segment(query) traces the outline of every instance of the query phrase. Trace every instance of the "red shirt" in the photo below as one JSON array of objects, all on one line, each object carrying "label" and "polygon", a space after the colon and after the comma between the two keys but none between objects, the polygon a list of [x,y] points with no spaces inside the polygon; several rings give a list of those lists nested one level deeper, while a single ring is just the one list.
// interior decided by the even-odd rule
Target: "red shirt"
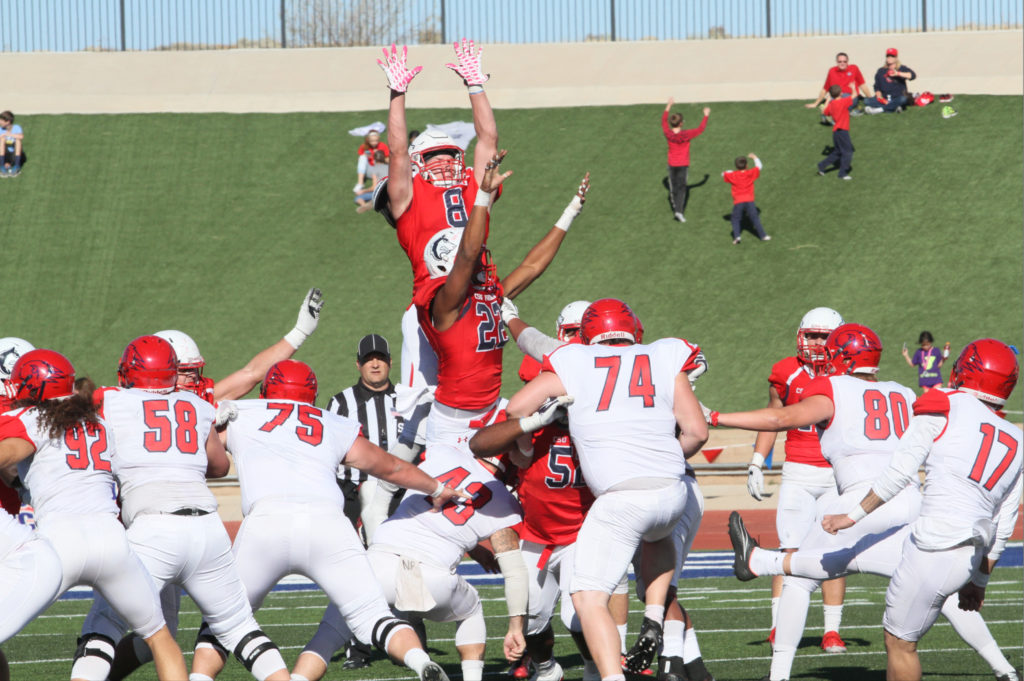
[{"label": "red shirt", "polygon": [[700,125],[694,129],[687,129],[673,132],[668,122],[669,115],[668,111],[664,111],[662,117],[662,126],[664,134],[668,142],[668,165],[673,167],[690,166],[689,151],[690,141],[704,132],[708,118],[704,116]]},{"label": "red shirt", "polygon": [[742,170],[725,171],[723,174],[723,180],[730,185],[734,204],[749,202],[755,201],[754,183],[760,174],[760,169],[755,167]]},{"label": "red shirt", "polygon": [[[785,405],[795,404],[804,398],[804,394],[814,377],[804,364],[796,357],[787,357],[773,365],[769,379],[770,384]],[[818,435],[814,426],[787,431],[785,443],[786,461],[800,463],[820,467],[831,467],[822,455]]]},{"label": "red shirt", "polygon": [[466,168],[467,185],[447,188],[438,187],[417,176],[413,176],[413,198],[405,212],[398,218],[396,227],[398,240],[410,261],[413,269],[413,302],[418,305],[427,305],[439,284],[435,283],[430,290],[423,290],[431,281],[424,259],[424,252],[431,238],[439,232],[450,227],[464,228],[468,225],[469,215],[475,200],[478,186],[471,169]]},{"label": "red shirt", "polygon": [[390,156],[390,151],[386,143],[379,142],[376,148],[366,144],[361,144],[358,150],[358,155],[365,155],[367,158],[370,165],[375,165],[375,160],[374,155],[377,150],[382,150],[386,158]]},{"label": "red shirt", "polygon": [[438,383],[435,393],[435,400],[449,407],[470,410],[479,410],[493,405],[500,395],[503,349],[508,339],[507,331],[501,321],[502,290],[500,284],[496,288],[483,290],[472,287],[453,325],[444,331],[437,331],[431,321],[429,305],[417,305],[417,313],[420,325],[437,357],[438,363]]},{"label": "red shirt", "polygon": [[843,93],[856,95],[859,87],[865,84],[865,80],[861,72],[857,66],[852,64],[848,64],[846,70],[840,70],[837,65],[829,69],[823,88],[827,92],[832,85],[839,85]]},{"label": "red shirt", "polygon": [[850,100],[836,99],[832,99],[826,106],[823,112],[824,116],[831,116],[834,122],[833,130],[845,130],[849,131],[849,124],[850,114],[849,112]]},{"label": "red shirt", "polygon": [[520,379],[525,383],[530,381],[540,374],[542,366],[541,362],[528,355],[524,355],[518,373]]},{"label": "red shirt", "polygon": [[558,425],[552,424],[533,435],[534,456],[529,467],[520,471],[518,495],[523,511],[523,520],[519,534],[525,540],[548,546],[561,546],[573,543],[586,514],[595,499],[583,479],[577,454],[570,441],[569,432]]}]

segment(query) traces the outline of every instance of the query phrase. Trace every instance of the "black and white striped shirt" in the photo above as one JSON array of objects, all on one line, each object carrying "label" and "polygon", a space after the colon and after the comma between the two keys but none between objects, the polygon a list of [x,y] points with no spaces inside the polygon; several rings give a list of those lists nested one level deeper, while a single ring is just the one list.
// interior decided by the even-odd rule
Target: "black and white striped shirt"
[{"label": "black and white striped shirt", "polygon": [[[326,409],[337,414],[358,420],[362,427],[363,434],[369,441],[387,451],[397,440],[403,424],[402,420],[395,412],[395,387],[390,381],[384,390],[376,391],[370,389],[360,382],[334,395],[330,400]],[[367,478],[367,474],[343,465],[338,472],[338,477],[345,480],[353,480],[353,473],[358,473],[357,483],[363,483]]]}]

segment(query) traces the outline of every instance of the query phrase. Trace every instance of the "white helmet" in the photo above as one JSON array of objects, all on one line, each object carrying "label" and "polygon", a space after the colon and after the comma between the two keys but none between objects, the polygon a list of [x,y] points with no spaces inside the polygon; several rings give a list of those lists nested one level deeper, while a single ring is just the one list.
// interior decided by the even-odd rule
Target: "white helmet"
[{"label": "white helmet", "polygon": [[575,331],[578,333],[581,326],[583,314],[590,305],[591,301],[579,300],[567,304],[561,311],[556,321],[556,335],[559,340],[567,340],[565,335],[566,331]]},{"label": "white helmet", "polygon": [[436,233],[429,241],[424,251],[424,260],[431,278],[447,277],[451,272],[463,233],[462,229],[450,227]]},{"label": "white helmet", "polygon": [[844,323],[842,316],[832,308],[824,307],[817,307],[807,312],[801,320],[797,334],[797,355],[800,360],[816,370],[825,366],[827,359],[823,343],[815,348],[810,347],[805,336],[808,333],[818,333],[829,334]]},{"label": "white helmet", "polygon": [[14,366],[18,359],[25,353],[35,349],[34,345],[23,339],[15,337],[7,337],[0,339],[0,380],[4,380],[9,379]]},{"label": "white helmet", "polygon": [[201,354],[197,345],[191,337],[179,330],[164,330],[152,334],[169,342],[174,349],[177,356],[179,369],[190,369],[201,368],[205,366],[205,361]]},{"label": "white helmet", "polygon": [[[464,184],[466,178],[464,160],[464,151],[450,136],[439,130],[428,129],[417,136],[409,147],[409,154],[413,166],[424,180],[438,187],[449,187]],[[447,160],[449,156],[454,158],[454,162]],[[437,156],[443,153],[442,157]]]}]

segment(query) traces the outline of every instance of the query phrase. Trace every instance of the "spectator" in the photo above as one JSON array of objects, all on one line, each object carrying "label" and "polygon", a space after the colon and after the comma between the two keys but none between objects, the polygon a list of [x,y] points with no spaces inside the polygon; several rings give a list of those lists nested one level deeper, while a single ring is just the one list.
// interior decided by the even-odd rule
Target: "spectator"
[{"label": "spectator", "polygon": [[933,345],[934,339],[931,333],[927,330],[920,333],[918,342],[920,347],[914,354],[912,360],[909,354],[905,342],[901,353],[909,365],[918,367],[919,377],[919,386],[924,394],[932,389],[941,386],[943,382],[940,368],[950,353],[950,343],[946,342],[941,353]]},{"label": "spectator", "polygon": [[358,149],[357,176],[356,190],[362,188],[367,179],[367,175],[370,174],[372,167],[379,163],[377,152],[382,152],[385,162],[390,154],[390,150],[386,143],[380,141],[380,134],[376,131],[370,131],[364,137],[364,141]]},{"label": "spectator", "polygon": [[697,128],[682,130],[684,118],[680,113],[668,115],[675,101],[670,97],[662,116],[662,128],[668,143],[668,174],[670,197],[675,219],[685,223],[684,211],[688,198],[687,175],[690,161],[689,156],[690,141],[704,132],[711,108],[704,107],[702,123]]},{"label": "spectator", "polygon": [[355,188],[356,195],[354,200],[357,206],[356,212],[361,213],[371,209],[374,190],[387,175],[388,168],[384,151],[377,149],[373,154],[374,164],[368,166],[364,182]]},{"label": "spectator", "polygon": [[907,88],[907,82],[916,78],[916,73],[911,69],[900,62],[897,48],[890,48],[886,50],[885,65],[877,70],[874,83],[875,96],[865,101],[865,113],[872,114],[898,112],[902,111],[910,100]]},{"label": "spectator", "polygon": [[[358,420],[362,427],[362,432],[370,442],[387,451],[397,440],[403,424],[395,414],[395,388],[389,377],[391,359],[388,341],[378,334],[368,334],[361,339],[357,347],[357,367],[361,378],[356,384],[334,395],[326,407],[327,411]],[[338,484],[344,496],[344,512],[358,532],[361,509],[369,505],[371,496],[378,487],[376,479],[369,477],[365,472],[343,465],[338,468]],[[346,661],[342,667],[349,670],[365,668],[370,665],[371,649],[353,637],[349,642]],[[396,495],[395,501],[401,501],[401,495]]]},{"label": "spectator", "polygon": [[[836,54],[836,65],[829,69],[824,84],[815,101],[804,106],[808,108],[816,108],[823,105],[832,85],[839,85],[841,89],[841,97],[850,97],[849,107],[854,115],[860,115],[856,110],[857,104],[863,99],[872,96],[871,90],[866,83],[861,71],[855,64],[850,63],[848,55],[844,52]],[[863,97],[858,93],[863,92]]]},{"label": "spectator", "polygon": [[838,161],[839,165],[839,178],[845,180],[853,180],[849,173],[851,167],[854,149],[849,132],[849,124],[850,112],[845,102],[840,99],[841,89],[839,85],[831,85],[829,94],[832,98],[824,110],[824,114],[831,117],[834,121],[833,130],[833,148],[830,154],[817,165],[818,175],[825,176],[825,168],[832,166]]},{"label": "spectator", "polygon": [[[771,239],[765,232],[760,221],[758,212],[755,202],[754,182],[758,179],[762,165],[761,161],[755,154],[751,153],[746,157],[736,157],[735,162],[736,170],[726,171],[722,173],[723,180],[730,185],[734,204],[731,217],[733,245],[738,245],[741,240],[741,225],[744,214],[748,217],[761,241],[767,241]],[[754,161],[755,167],[748,169],[747,157]]]},{"label": "spectator", "polygon": [[3,157],[3,166],[0,170],[0,177],[14,177],[20,174],[21,168],[26,159],[23,146],[24,135],[21,126],[14,123],[14,114],[10,111],[3,111],[0,115],[0,147]]}]

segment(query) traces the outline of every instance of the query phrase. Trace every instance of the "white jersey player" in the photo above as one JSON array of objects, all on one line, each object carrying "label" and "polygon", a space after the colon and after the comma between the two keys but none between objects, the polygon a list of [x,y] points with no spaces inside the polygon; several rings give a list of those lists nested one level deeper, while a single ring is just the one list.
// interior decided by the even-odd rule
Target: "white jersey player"
[{"label": "white jersey player", "polygon": [[[76,394],[74,369],[66,357],[52,350],[34,350],[22,355],[15,365],[10,379],[15,407],[0,423],[0,469],[17,463],[20,479],[33,496],[39,532],[56,552],[57,562],[39,566],[38,584],[15,596],[12,610],[4,612],[3,634],[12,634],[52,600],[42,604],[38,598],[48,591],[53,598],[76,584],[89,584],[99,591],[152,649],[160,679],[183,679],[185,672],[184,659],[164,620],[153,582],[126,539],[124,527],[118,522],[112,462],[116,450],[106,423],[98,416],[90,393]],[[15,556],[11,577],[17,578],[21,569],[49,552],[37,544],[21,565]]]},{"label": "white jersey player", "polygon": [[[238,571],[252,607],[257,610],[273,586],[288,573],[304,574],[321,586],[360,639],[370,641],[395,658],[404,660],[422,679],[446,679],[443,670],[424,653],[411,626],[393,616],[376,582],[359,538],[343,512],[343,496],[333,477],[341,462],[395,482],[430,495],[427,507],[444,504],[459,493],[408,463],[400,462],[360,435],[360,423],[313,406],[317,392],[317,378],[307,364],[293,360],[285,360],[272,365],[262,383],[260,399],[221,403],[228,424],[224,436],[227,448],[235,457],[241,488],[244,519],[233,547]],[[299,658],[293,678],[320,679],[330,658]],[[223,666],[219,657],[197,650],[193,671],[212,678]]]},{"label": "white jersey player", "polygon": [[[979,339],[966,346],[957,361],[949,381],[954,390],[930,390],[913,404],[914,414],[885,472],[872,483],[869,493],[847,514],[827,516],[822,523],[826,530],[843,534],[874,515],[909,481],[916,480],[919,467],[923,464],[926,476],[921,511],[905,541],[901,559],[887,590],[884,622],[889,677],[915,681],[921,678],[921,667],[915,645],[935,622],[946,598],[959,591],[961,608],[980,610],[990,573],[1014,524],[1021,497],[1022,472],[1021,429],[1005,420],[998,412],[1016,384],[1019,369],[1015,352],[995,339]],[[998,679],[1017,678],[1012,666],[995,670]]]},{"label": "white jersey player", "polygon": [[[840,496],[827,511],[844,512],[857,504],[877,474],[886,464],[909,421],[909,406],[915,398],[913,391],[894,382],[875,381],[882,350],[881,342],[872,330],[860,324],[844,324],[831,333],[825,347],[837,375],[817,378],[806,387],[803,400],[791,406],[730,414],[709,413],[711,424],[763,431],[818,425],[823,456],[832,464]],[[735,572],[741,580],[768,574],[785,574],[803,578],[786,580],[781,598],[769,681],[788,679],[803,628],[811,592],[824,580],[858,571],[890,576],[899,562],[903,542],[920,510],[921,497],[915,477],[904,482],[885,509],[844,535],[831,535],[817,525],[793,554],[760,550],[746,532],[738,512],[730,516],[730,534],[736,553]],[[978,614],[961,611],[954,599],[947,599],[942,611],[961,636],[977,649],[976,642],[989,635]]]},{"label": "white jersey player", "polygon": [[[102,410],[119,451],[113,467],[121,486],[122,514],[133,549],[137,552],[159,588],[169,583],[179,585],[192,597],[217,639],[260,681],[288,681],[289,674],[277,646],[258,628],[236,570],[229,537],[216,511],[217,504],[205,481],[207,477],[222,477],[231,465],[213,426],[215,409],[193,393],[175,390],[178,363],[172,345],[157,336],[141,336],[125,347],[118,370],[120,388],[102,390]],[[82,631],[88,637],[88,620]]]},{"label": "white jersey player", "polygon": [[[674,530],[686,506],[687,490],[685,457],[696,453],[707,438],[707,428],[685,373],[696,348],[681,339],[664,339],[642,346],[642,324],[623,301],[603,298],[590,305],[582,317],[582,337],[586,345],[564,345],[545,359],[542,372],[509,401],[509,421],[481,430],[473,440],[477,455],[502,446],[511,432],[532,433],[550,412],[550,407],[529,418],[549,397],[567,396],[570,431],[588,486],[597,498],[580,529],[577,541],[571,595],[583,627],[584,635],[602,678],[623,679],[620,663],[618,637],[607,603],[639,545],[643,547],[641,565],[647,585],[648,604],[641,639],[649,664],[660,645],[665,603],[675,566]],[[528,465],[528,456],[516,461]]]}]

